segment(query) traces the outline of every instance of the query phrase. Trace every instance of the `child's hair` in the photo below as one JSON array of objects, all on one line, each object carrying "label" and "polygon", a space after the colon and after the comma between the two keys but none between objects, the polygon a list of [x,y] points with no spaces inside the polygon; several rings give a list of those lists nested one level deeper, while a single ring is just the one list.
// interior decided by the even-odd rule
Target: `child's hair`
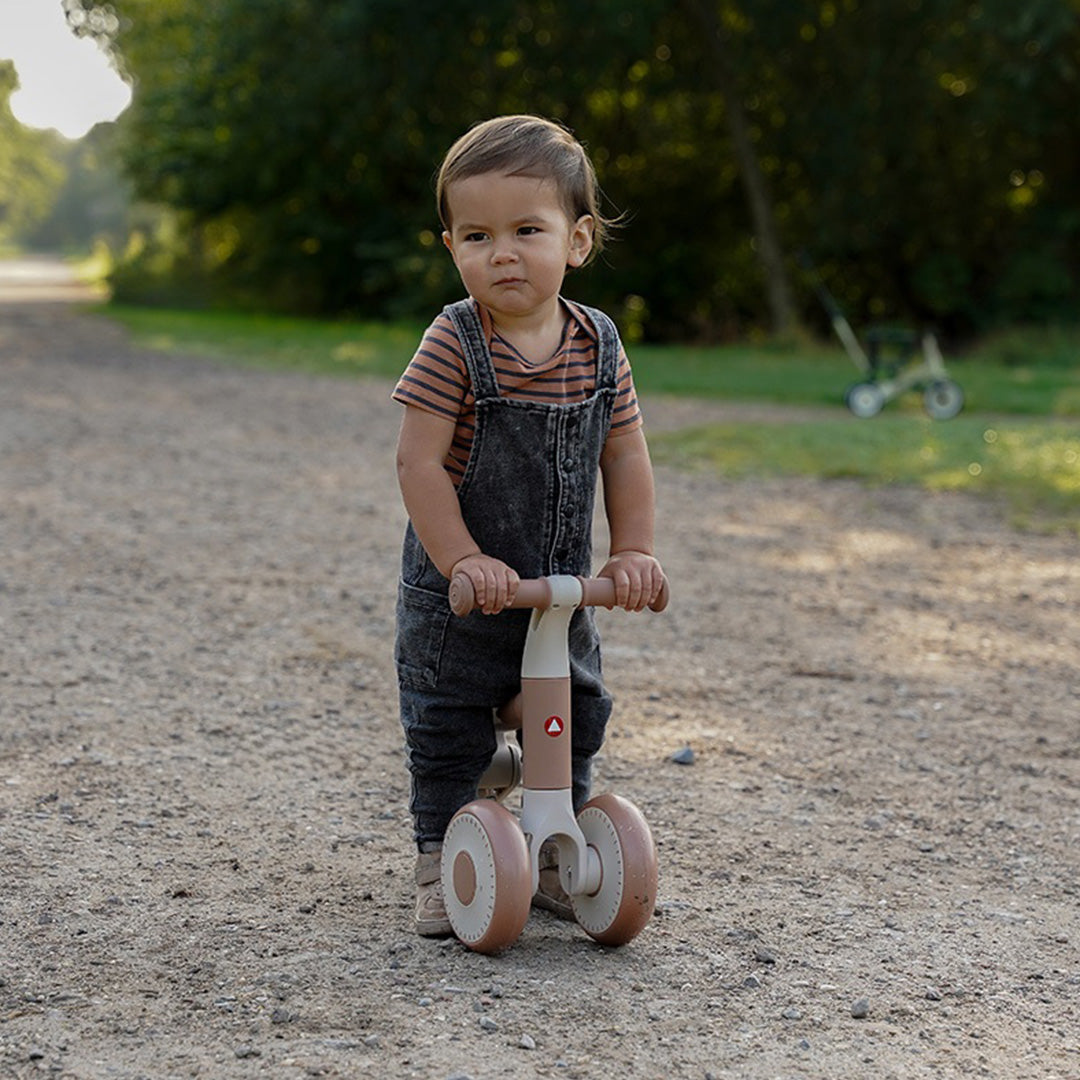
[{"label": "child's hair", "polygon": [[582,215],[590,215],[594,222],[593,244],[588,261],[600,252],[613,222],[600,214],[600,190],[594,168],[581,143],[565,128],[553,121],[530,115],[507,115],[478,123],[456,141],[447,152],[437,175],[436,194],[441,222],[446,230],[451,228],[447,189],[453,182],[492,172],[554,180],[570,221],[575,223]]}]

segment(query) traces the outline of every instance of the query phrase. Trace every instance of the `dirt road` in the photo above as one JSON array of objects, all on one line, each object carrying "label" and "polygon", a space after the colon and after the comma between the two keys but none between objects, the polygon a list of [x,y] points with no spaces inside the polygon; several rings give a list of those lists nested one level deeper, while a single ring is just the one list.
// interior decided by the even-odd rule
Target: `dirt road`
[{"label": "dirt road", "polygon": [[[12,285],[0,293],[0,1076],[86,1078],[247,1077],[695,1078],[1080,1077],[1080,689],[1077,542],[1011,532],[994,506],[969,499],[801,480],[748,483],[660,470],[661,549],[675,589],[663,616],[603,615],[607,671],[617,708],[596,783],[632,798],[650,819],[662,855],[659,914],[630,947],[603,949],[575,927],[535,912],[515,948],[496,959],[410,935],[412,849],[390,650],[398,542],[404,524],[391,464],[398,415],[386,384],[258,373],[135,351],[116,326]],[[654,426],[687,421],[694,410],[647,402]],[[668,759],[687,744],[696,755],[689,767]]]}]

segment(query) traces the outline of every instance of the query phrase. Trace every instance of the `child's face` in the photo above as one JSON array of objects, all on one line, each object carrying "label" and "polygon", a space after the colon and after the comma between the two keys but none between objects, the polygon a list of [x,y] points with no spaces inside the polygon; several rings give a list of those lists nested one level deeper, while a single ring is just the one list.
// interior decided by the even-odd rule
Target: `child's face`
[{"label": "child's face", "polygon": [[486,173],[454,182],[446,191],[451,229],[442,234],[467,291],[498,318],[510,320],[551,313],[555,309],[566,268],[582,266],[592,246],[593,218],[587,215],[574,222],[569,219],[553,179]]}]

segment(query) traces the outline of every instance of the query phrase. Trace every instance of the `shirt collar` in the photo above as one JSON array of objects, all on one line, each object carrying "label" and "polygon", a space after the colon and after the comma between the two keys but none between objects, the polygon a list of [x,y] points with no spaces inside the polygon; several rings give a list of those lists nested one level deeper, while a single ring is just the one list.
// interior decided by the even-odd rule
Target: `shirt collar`
[{"label": "shirt collar", "polygon": [[[598,339],[598,335],[590,320],[578,306],[572,302],[560,296],[560,303],[563,308],[574,321],[595,343]],[[489,310],[473,298],[471,298],[480,318],[481,324],[485,339],[490,347],[494,332],[493,322]],[[574,336],[577,331],[572,331],[570,336]]]}]

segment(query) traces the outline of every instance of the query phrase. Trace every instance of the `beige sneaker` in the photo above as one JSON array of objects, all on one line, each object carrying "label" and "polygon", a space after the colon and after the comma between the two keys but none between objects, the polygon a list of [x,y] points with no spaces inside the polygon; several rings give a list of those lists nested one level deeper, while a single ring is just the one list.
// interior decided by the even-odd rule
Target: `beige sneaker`
[{"label": "beige sneaker", "polygon": [[444,937],[452,935],[453,931],[445,907],[441,878],[441,851],[418,853],[415,871],[415,880],[417,887],[415,918],[415,930],[418,935],[428,937]]},{"label": "beige sneaker", "polygon": [[550,911],[561,919],[574,922],[575,918],[570,898],[562,887],[559,875],[558,845],[554,840],[548,840],[541,846],[539,854],[539,888],[532,900],[532,906]]}]

